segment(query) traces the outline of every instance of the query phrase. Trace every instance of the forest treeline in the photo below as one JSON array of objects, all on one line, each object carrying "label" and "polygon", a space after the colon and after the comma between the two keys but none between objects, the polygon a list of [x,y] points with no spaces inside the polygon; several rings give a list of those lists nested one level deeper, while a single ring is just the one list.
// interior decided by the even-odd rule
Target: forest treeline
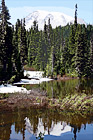
[{"label": "forest treeline", "polygon": [[53,77],[57,77],[57,75],[63,76],[64,75],[71,75],[81,77],[87,77],[93,78],[93,25],[88,24],[87,26],[83,24],[81,25],[77,23],[77,3],[75,6],[75,19],[74,24],[69,23],[65,26],[64,27],[60,26],[53,29],[51,24],[51,20],[49,18],[48,23],[47,25],[45,21],[44,28],[44,30],[39,30],[37,21],[33,21],[33,26],[28,30],[26,30],[25,25],[25,19],[20,20],[18,19],[14,26],[9,22],[10,18],[10,15],[7,7],[5,4],[5,0],[2,0],[0,8],[0,80],[7,80],[11,79],[11,77],[18,80],[23,77],[24,66],[25,67],[31,67],[35,69],[36,70],[40,70],[45,72],[45,75]]}]

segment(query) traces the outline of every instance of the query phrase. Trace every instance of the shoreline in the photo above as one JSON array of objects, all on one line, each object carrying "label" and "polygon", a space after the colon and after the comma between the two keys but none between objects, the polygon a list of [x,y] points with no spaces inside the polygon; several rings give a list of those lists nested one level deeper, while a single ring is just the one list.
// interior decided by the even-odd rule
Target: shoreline
[{"label": "shoreline", "polygon": [[[39,93],[34,91],[28,94],[23,94],[19,93],[13,94],[4,94],[2,95],[6,97],[4,97],[0,98],[0,109],[4,110],[5,111],[19,109],[23,109],[34,108],[38,109],[36,108],[43,109],[41,108],[54,109],[59,109],[61,111],[65,111],[63,110],[75,112],[76,111],[82,112],[93,113],[93,95],[87,95],[83,93],[84,94],[77,94],[77,93],[73,95],[69,95],[61,99],[62,98],[56,99],[58,98],[49,98],[44,94],[43,96],[42,93]],[[33,93],[34,92],[34,95]]]}]

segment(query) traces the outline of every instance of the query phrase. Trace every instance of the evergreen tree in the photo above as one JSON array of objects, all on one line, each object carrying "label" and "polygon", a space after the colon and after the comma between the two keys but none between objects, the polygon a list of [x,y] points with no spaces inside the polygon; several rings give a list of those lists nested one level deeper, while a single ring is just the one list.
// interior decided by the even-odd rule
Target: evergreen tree
[{"label": "evergreen tree", "polygon": [[77,27],[77,8],[78,8],[76,3],[75,8],[75,20],[74,23],[76,29]]},{"label": "evergreen tree", "polygon": [[23,67],[21,59],[20,51],[21,41],[20,31],[21,27],[20,29],[21,23],[19,19],[18,19],[16,23],[15,28],[13,34],[13,43],[12,41],[13,45],[13,62],[14,70],[17,80],[21,80],[19,79],[23,77]]},{"label": "evergreen tree", "polygon": [[87,62],[87,48],[86,50],[87,46],[87,40],[86,42],[87,38],[85,38],[85,32],[82,31],[82,25],[78,25],[78,29],[77,27],[78,31],[76,37],[76,68],[78,72],[78,75],[81,79],[82,76],[86,76],[86,72]]},{"label": "evergreen tree", "polygon": [[92,32],[90,43],[90,77],[93,78],[93,34]]},{"label": "evergreen tree", "polygon": [[53,35],[52,37],[53,33],[52,27],[50,23],[50,17],[48,20],[47,33],[47,50],[48,54],[47,52],[48,58],[50,56],[50,52],[52,44],[52,41],[53,37],[52,39]]},{"label": "evergreen tree", "polygon": [[[0,8],[0,56],[1,56],[1,43],[2,37],[1,30],[2,32],[1,20],[1,5]],[[1,61],[1,57],[0,57],[0,61]],[[1,62],[0,63],[1,66]]]},{"label": "evergreen tree", "polygon": [[[12,55],[12,31],[10,25],[9,27],[10,23],[8,20],[10,19],[10,17],[9,12],[6,6],[5,7],[5,2],[6,1],[2,0],[1,5],[1,12],[0,17],[1,21],[0,24],[1,35],[0,48],[0,53],[1,51],[0,56],[1,63],[3,67],[2,72],[3,70],[2,78],[6,79],[5,80],[9,78],[10,77],[9,75],[12,71],[12,61],[11,63],[12,59],[11,61]],[[9,37],[10,35],[10,39]],[[8,72],[9,74],[7,74]]]},{"label": "evergreen tree", "polygon": [[75,60],[75,53],[76,49],[75,42],[75,32],[74,27],[76,26],[72,25],[71,24],[71,29],[69,39],[69,61],[70,59],[69,63],[69,67],[70,71],[74,71],[73,70],[75,67],[75,62],[74,64]]},{"label": "evergreen tree", "polygon": [[21,30],[20,35],[20,42],[21,40],[20,49],[20,55],[22,62],[23,66],[27,60],[27,40],[26,35],[25,22],[25,18],[23,21],[23,24],[21,19],[21,25],[20,29],[21,27],[20,32]]},{"label": "evergreen tree", "polygon": [[68,42],[67,39],[63,45],[62,53],[61,60],[61,66],[60,70],[61,76],[66,75],[64,74],[69,73],[70,69],[69,71],[70,67],[69,66],[70,61],[69,52]]},{"label": "evergreen tree", "polygon": [[69,66],[70,72],[76,71],[75,70],[75,56],[76,48],[75,41],[75,37],[77,30],[77,24],[78,26],[77,21],[77,3],[75,6],[75,18],[73,26],[72,24],[71,27],[69,39],[69,58],[70,62],[69,60]]},{"label": "evergreen tree", "polygon": [[51,49],[50,57],[49,58],[46,69],[46,74],[49,76],[53,77],[54,65],[54,46],[52,46]]}]

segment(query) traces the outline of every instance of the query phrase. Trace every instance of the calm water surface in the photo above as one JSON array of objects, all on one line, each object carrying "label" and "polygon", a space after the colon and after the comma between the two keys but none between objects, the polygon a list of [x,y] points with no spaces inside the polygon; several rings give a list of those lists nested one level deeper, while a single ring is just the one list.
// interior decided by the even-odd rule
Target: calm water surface
[{"label": "calm water surface", "polygon": [[[67,111],[62,112],[55,110],[57,111],[50,110],[31,109],[27,110],[18,110],[14,112],[5,112],[1,110],[0,111],[0,140],[36,140],[36,138],[39,140],[93,140],[93,114],[87,115],[83,112],[79,115],[72,112],[65,112]],[[28,89],[38,88],[40,91],[44,91],[48,97],[56,98],[56,97],[60,98],[65,96],[69,94],[82,93],[89,94],[93,94],[93,82],[89,80],[88,81],[84,80],[81,81],[76,79],[75,80],[61,81],[55,81],[45,82],[39,85],[23,85]],[[44,139],[40,139],[41,136]]]},{"label": "calm water surface", "polygon": [[82,114],[84,115],[76,115],[70,112],[59,112],[51,110],[42,110],[34,109],[31,109],[27,110],[19,110],[15,112],[6,112],[0,113],[0,140],[36,140],[36,137],[38,137],[38,140],[40,139],[39,135],[43,135],[44,133],[43,139],[46,140],[93,140],[93,118],[91,115],[89,116]]},{"label": "calm water surface", "polygon": [[47,93],[45,94],[49,97],[54,98],[60,97],[60,98],[65,96],[69,94],[81,93],[90,94],[92,95],[93,93],[93,80],[88,80],[82,79],[84,80],[75,79],[71,79],[73,80],[59,81],[55,81],[57,80],[46,82],[44,82],[39,85],[24,85],[24,87],[25,87],[29,90],[35,88],[39,89],[39,91],[43,91]]}]

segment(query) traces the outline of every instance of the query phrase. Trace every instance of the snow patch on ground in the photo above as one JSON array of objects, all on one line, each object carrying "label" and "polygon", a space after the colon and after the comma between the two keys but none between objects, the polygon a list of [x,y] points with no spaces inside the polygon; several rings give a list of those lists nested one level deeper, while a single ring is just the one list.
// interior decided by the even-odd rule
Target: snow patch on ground
[{"label": "snow patch on ground", "polygon": [[25,69],[24,74],[24,76],[27,76],[29,78],[38,78],[39,79],[43,77],[44,72],[42,71],[26,71]]},{"label": "snow patch on ground", "polygon": [[[43,77],[44,72],[40,71],[42,72],[38,71],[24,71],[24,76],[28,76],[26,77],[31,78],[31,80],[27,79],[21,79],[21,81],[13,84],[13,85],[17,85],[32,84],[39,84],[45,81],[50,81],[54,79],[44,78]],[[5,84],[7,85],[0,85],[0,93],[14,93],[18,92],[21,93],[25,93],[29,94],[31,92],[25,88],[21,87],[13,86],[9,84]]]},{"label": "snow patch on ground", "polygon": [[27,92],[26,88],[21,87],[13,86],[9,84],[5,85],[1,85],[0,88],[0,93],[14,93],[18,92],[25,93]]},{"label": "snow patch on ground", "polygon": [[37,80],[35,79],[30,79],[32,80],[26,79],[21,79],[21,81],[16,83],[14,83],[14,85],[18,85],[27,84],[39,84],[46,81],[50,81],[54,79],[45,78],[41,78]]}]

